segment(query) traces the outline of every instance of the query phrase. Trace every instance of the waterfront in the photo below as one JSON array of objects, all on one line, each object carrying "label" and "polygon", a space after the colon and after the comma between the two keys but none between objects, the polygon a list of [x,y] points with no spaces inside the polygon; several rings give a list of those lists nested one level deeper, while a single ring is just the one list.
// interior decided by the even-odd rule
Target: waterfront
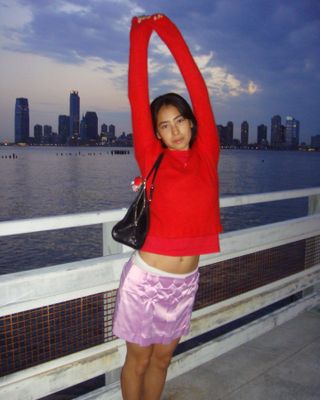
[{"label": "waterfront", "polygon": [[[111,148],[85,148],[43,147],[33,148],[1,147],[0,152],[0,187],[1,193],[0,220],[7,220],[104,210],[127,207],[134,195],[130,188],[130,181],[138,172],[131,149],[130,154],[114,155]],[[219,169],[220,175],[220,196],[250,193],[258,193],[320,186],[320,153],[232,150],[222,150]],[[0,242],[0,272],[5,273],[57,264],[101,255],[100,226],[76,228],[65,230],[2,238]],[[222,210],[223,224],[226,231],[282,220],[307,213],[307,203],[305,199],[294,200],[242,207],[241,214],[238,207]],[[15,158],[2,158],[14,154]]]}]

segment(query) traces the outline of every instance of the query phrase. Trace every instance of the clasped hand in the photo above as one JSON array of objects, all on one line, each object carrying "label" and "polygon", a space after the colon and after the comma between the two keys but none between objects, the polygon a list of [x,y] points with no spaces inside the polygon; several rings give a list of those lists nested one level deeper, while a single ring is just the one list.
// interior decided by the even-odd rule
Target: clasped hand
[{"label": "clasped hand", "polygon": [[158,13],[158,14],[149,15],[145,15],[137,16],[137,22],[140,23],[145,20],[147,20],[151,18],[153,18],[155,20],[159,19],[163,17],[163,14]]}]

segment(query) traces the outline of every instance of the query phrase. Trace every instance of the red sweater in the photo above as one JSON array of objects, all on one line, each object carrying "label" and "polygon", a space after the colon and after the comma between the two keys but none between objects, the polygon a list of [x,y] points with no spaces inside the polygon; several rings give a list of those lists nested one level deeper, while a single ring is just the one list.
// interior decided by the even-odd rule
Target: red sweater
[{"label": "red sweater", "polygon": [[151,208],[150,229],[145,243],[142,250],[161,254],[174,255],[195,255],[219,251],[218,234],[222,230],[219,211],[219,196],[217,170],[219,154],[219,144],[217,130],[206,86],[201,74],[185,42],[178,29],[166,16],[156,20],[150,18],[138,23],[137,17],[133,18],[130,39],[129,79],[128,84],[131,108],[135,155],[142,174],[145,177],[158,155],[163,150],[153,131],[150,109],[147,66],[148,60],[148,44],[152,31],[155,30],[168,47],[176,61],[183,76],[190,96],[193,108],[198,124],[198,131],[196,139],[191,149],[183,153],[165,149],[163,158],[155,182],[155,188]]}]

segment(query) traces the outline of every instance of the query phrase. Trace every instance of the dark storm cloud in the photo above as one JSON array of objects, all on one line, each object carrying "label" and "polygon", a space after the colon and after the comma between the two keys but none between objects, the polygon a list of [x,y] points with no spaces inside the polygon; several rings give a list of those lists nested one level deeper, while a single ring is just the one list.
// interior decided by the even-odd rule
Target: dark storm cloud
[{"label": "dark storm cloud", "polygon": [[68,63],[79,63],[84,57],[98,57],[105,60],[124,61],[127,55],[129,23],[135,9],[134,4],[124,1],[46,1],[24,0],[20,3],[32,10],[32,21],[17,31],[22,42],[14,49],[18,51],[29,52],[42,55]]}]

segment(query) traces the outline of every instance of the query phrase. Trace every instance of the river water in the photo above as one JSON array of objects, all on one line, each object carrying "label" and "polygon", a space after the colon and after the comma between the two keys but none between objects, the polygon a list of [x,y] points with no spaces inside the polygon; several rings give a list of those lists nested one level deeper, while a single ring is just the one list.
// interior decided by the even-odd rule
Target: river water
[{"label": "river water", "polygon": [[[134,196],[129,183],[138,173],[132,149],[121,149],[127,154],[116,154],[114,148],[97,148],[37,147],[32,148],[0,147],[0,221],[75,213],[115,209],[128,206]],[[267,192],[320,186],[320,153],[275,151],[229,150],[222,150],[219,165],[220,187],[220,196]],[[101,238],[101,226],[85,227],[0,238],[0,274],[36,268],[87,258],[100,256],[102,251]],[[307,201],[302,199],[222,209],[223,230],[228,231],[282,220],[307,214]]]}]

